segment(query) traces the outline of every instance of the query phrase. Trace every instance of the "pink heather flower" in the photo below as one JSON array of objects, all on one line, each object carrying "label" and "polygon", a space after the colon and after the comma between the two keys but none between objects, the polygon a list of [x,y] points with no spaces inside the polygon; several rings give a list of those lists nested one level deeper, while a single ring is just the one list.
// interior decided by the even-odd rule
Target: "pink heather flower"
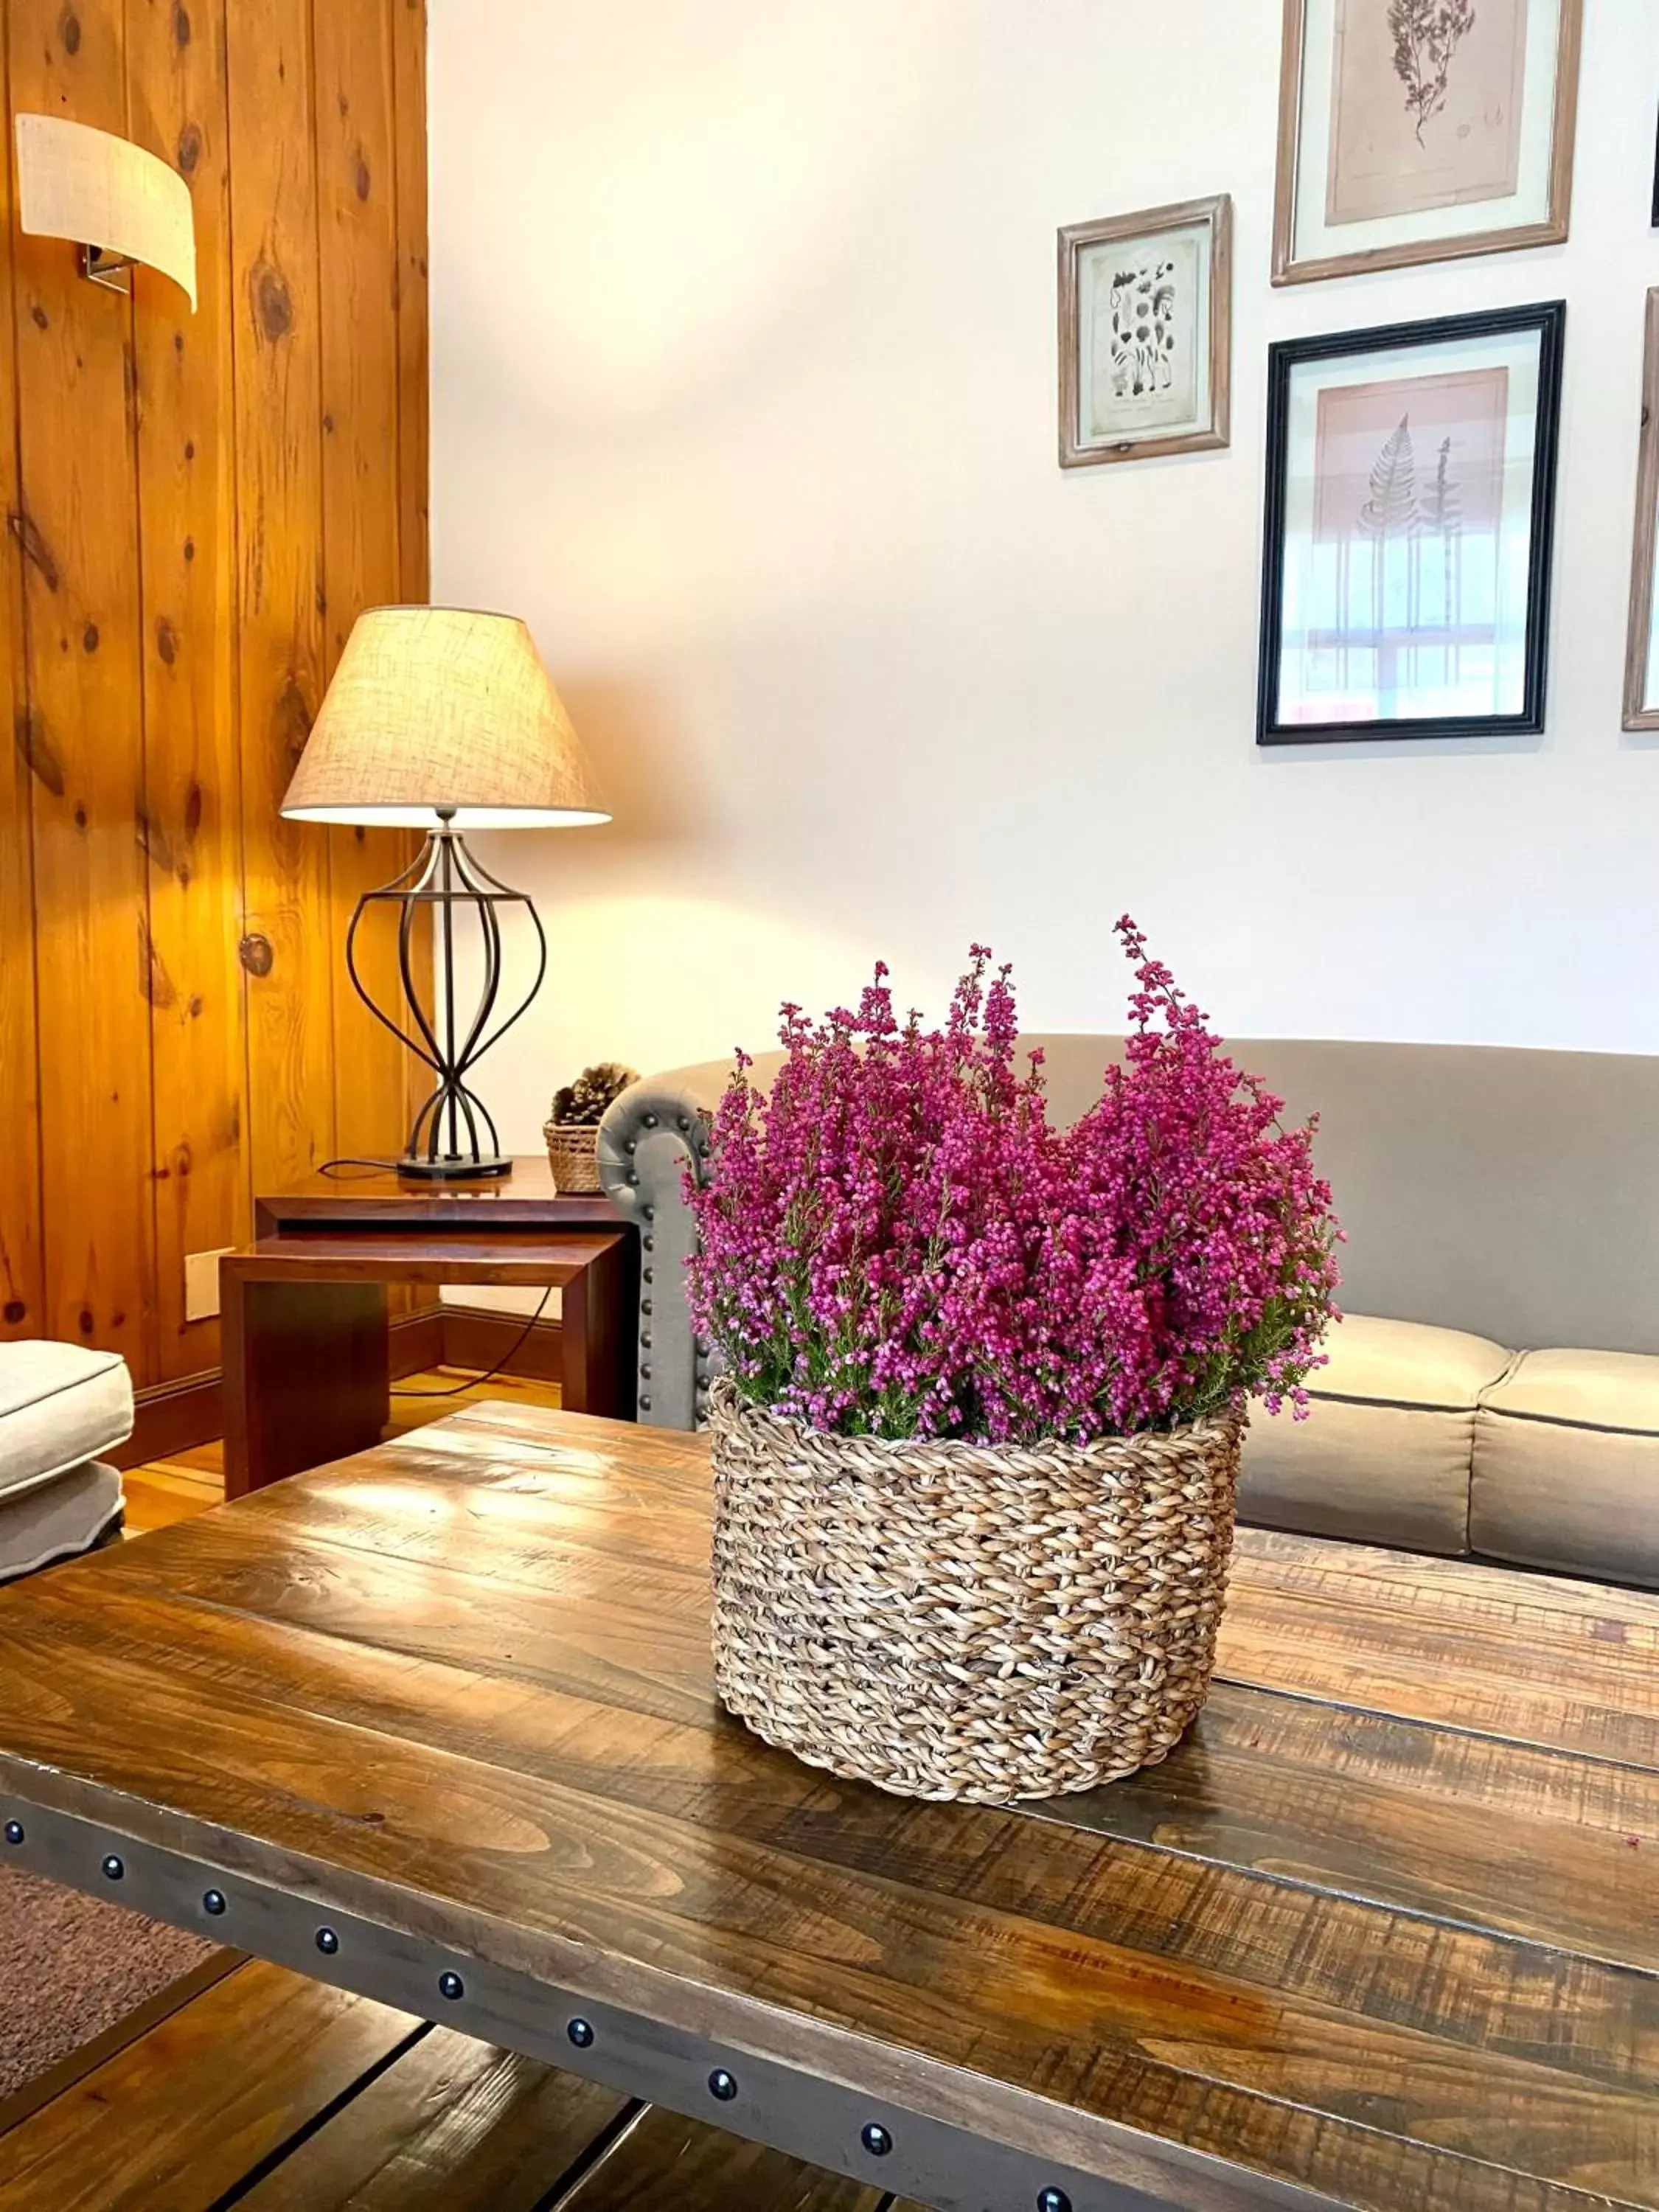
[{"label": "pink heather flower", "polygon": [[689,1190],[700,1247],[688,1264],[692,1311],[745,1395],[830,1431],[892,1437],[956,1435],[1023,1443],[1056,1434],[1076,1441],[1167,1425],[1259,1395],[1272,1413],[1288,1399],[1300,1416],[1338,1280],[1330,1189],[1313,1169],[1313,1127],[1282,1127],[1282,1103],[1236,1066],[1127,916],[1115,927],[1136,976],[1125,1060],[1105,1070],[1100,1101],[1070,1130],[1048,1122],[1038,1052],[1017,1066],[1017,1013],[1009,969],[975,945],[942,1030],[896,1018],[884,963],[854,1009],[835,1009],[815,1024],[794,1005],[781,1009],[785,1060],[768,1098],[750,1085],[742,1053],[715,1118],[710,1182]]}]

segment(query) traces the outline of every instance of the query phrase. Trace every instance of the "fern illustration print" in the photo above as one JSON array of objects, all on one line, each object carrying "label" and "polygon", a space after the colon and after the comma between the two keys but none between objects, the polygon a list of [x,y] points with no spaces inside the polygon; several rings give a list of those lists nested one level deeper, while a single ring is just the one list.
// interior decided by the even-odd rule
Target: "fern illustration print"
[{"label": "fern illustration print", "polygon": [[[1323,215],[1328,227],[1385,225],[1438,209],[1465,209],[1507,199],[1519,189],[1529,80],[1541,85],[1547,42],[1531,18],[1537,0],[1332,0],[1334,15],[1329,146]],[[1409,242],[1382,232],[1352,239],[1354,250]],[[1345,240],[1336,235],[1328,246],[1340,250]]]},{"label": "fern illustration print", "polygon": [[1413,118],[1418,143],[1423,144],[1425,125],[1445,107],[1452,60],[1459,46],[1475,24],[1475,12],[1471,0],[1390,0],[1388,25],[1394,41],[1394,67],[1406,89],[1406,104]]},{"label": "fern illustration print", "polygon": [[1409,534],[1419,520],[1415,477],[1415,458],[1407,415],[1403,415],[1379,454],[1370,471],[1368,497],[1359,511],[1358,527],[1367,535],[1381,541]]}]

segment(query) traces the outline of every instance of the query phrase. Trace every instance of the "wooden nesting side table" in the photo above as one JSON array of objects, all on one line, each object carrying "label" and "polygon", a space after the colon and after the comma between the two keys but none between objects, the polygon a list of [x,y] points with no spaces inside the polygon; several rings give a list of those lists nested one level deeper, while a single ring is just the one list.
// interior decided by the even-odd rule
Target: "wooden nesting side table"
[{"label": "wooden nesting side table", "polygon": [[562,1404],[571,1412],[631,1418],[635,1411],[632,1328],[638,1267],[635,1230],[606,1197],[558,1194],[544,1156],[515,1158],[511,1176],[440,1185],[351,1167],[255,1200],[255,1242],[220,1262],[227,1494],[232,1498],[377,1444],[386,1420],[390,1395],[387,1283],[556,1285],[562,1293]]}]

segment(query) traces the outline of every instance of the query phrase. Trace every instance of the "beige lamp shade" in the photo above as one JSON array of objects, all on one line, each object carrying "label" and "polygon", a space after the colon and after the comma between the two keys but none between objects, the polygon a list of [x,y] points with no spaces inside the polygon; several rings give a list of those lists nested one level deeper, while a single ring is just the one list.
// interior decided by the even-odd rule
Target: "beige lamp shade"
[{"label": "beige lamp shade", "polygon": [[358,617],[281,809],[288,817],[321,822],[380,823],[430,828],[435,809],[453,810],[458,827],[577,826],[610,820],[581,744],[524,623],[513,617],[447,608],[409,605],[374,608]]}]

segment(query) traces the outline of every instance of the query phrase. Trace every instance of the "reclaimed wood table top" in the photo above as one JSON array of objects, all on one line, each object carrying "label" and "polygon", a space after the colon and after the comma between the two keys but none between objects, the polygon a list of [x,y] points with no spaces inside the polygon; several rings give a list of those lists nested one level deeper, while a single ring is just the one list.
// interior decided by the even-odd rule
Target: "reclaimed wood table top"
[{"label": "reclaimed wood table top", "polygon": [[[951,2208],[1354,2206],[1373,2212],[1543,2212],[1659,2202],[1659,1597],[1260,1532],[1242,1531],[1215,1692],[1189,1737],[1164,1765],[1094,1793],[1012,1810],[918,1804],[836,1781],[762,1745],[715,1707],[707,1650],[708,1467],[703,1439],[489,1405],[0,1595],[0,1856],[117,1895],[258,1954],[557,2062],[884,2188]],[[869,2112],[887,2145],[870,2153],[858,2122]]]}]

